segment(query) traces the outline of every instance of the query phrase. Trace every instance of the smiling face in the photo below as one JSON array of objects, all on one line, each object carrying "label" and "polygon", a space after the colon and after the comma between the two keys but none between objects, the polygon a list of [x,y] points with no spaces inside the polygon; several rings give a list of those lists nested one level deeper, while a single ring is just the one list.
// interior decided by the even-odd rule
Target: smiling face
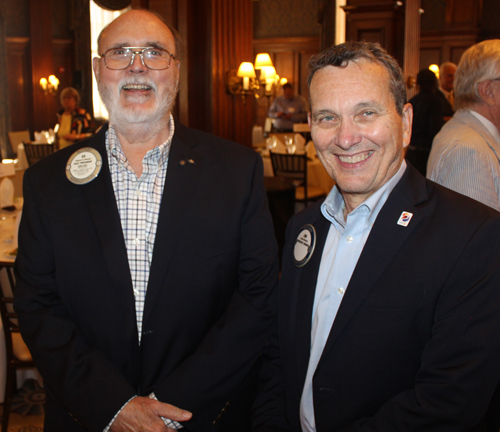
[{"label": "smiling face", "polygon": [[[172,59],[169,68],[164,70],[151,70],[142,64],[140,55],[136,55],[132,64],[124,70],[111,70],[106,67],[103,58],[94,58],[93,66],[101,97],[108,110],[111,122],[118,127],[122,124],[139,123],[155,123],[163,119],[170,114],[177,93],[179,76],[179,62]],[[175,56],[175,43],[174,38],[167,26],[156,17],[148,12],[135,10],[125,13],[119,17],[105,29],[101,37],[99,51],[102,56],[109,48],[127,47],[156,47],[165,49]]]},{"label": "smiling face", "polygon": [[409,103],[404,106],[402,116],[398,114],[394,98],[389,88],[389,75],[385,68],[379,64],[363,60],[350,61],[346,67],[327,66],[315,72],[310,87],[311,112],[309,118],[312,138],[321,161],[343,195],[348,212],[353,210],[396,174],[401,165],[404,155],[404,148],[408,146],[411,136],[412,108]]}]

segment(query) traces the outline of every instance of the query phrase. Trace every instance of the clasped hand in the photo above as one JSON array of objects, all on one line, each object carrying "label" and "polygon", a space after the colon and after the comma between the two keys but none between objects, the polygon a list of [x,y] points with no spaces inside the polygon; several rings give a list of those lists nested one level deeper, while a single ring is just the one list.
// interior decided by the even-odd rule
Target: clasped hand
[{"label": "clasped hand", "polygon": [[175,431],[166,426],[161,417],[181,422],[189,420],[193,415],[189,412],[181,409],[169,404],[145,397],[136,397],[128,403],[125,406],[115,419],[111,427],[111,432],[158,432]]}]

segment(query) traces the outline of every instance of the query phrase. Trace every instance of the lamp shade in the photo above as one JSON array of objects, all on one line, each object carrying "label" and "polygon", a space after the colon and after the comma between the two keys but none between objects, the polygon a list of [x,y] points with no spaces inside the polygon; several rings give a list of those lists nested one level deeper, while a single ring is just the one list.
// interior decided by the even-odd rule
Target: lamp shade
[{"label": "lamp shade", "polygon": [[255,64],[255,69],[260,69],[263,67],[269,66],[273,66],[270,56],[268,53],[260,53],[256,55]]},{"label": "lamp shade", "polygon": [[238,77],[244,77],[255,78],[256,76],[254,69],[254,68],[251,62],[242,62],[239,67],[237,74]]},{"label": "lamp shade", "polygon": [[263,66],[261,69],[260,81],[261,80],[266,80],[271,79],[269,80],[274,80],[276,76],[276,71],[274,67],[272,66]]}]

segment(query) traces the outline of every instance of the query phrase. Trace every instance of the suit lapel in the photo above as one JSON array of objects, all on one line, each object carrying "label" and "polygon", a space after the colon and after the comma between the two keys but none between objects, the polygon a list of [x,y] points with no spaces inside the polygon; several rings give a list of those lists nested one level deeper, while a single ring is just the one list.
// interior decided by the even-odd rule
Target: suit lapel
[{"label": "suit lapel", "polygon": [[[367,240],[354,271],[330,332],[322,357],[330,350],[339,336],[353,317],[376,282],[387,269],[393,259],[425,215],[416,206],[427,199],[425,179],[412,166],[408,165],[405,173],[390,195],[380,212]],[[409,212],[413,214],[411,221],[406,227],[397,224],[403,211]]]},{"label": "suit lapel", "polygon": [[143,323],[146,322],[154,306],[156,298],[162,288],[173,257],[178,250],[179,238],[186,220],[185,216],[188,212],[195,195],[194,191],[203,168],[203,157],[193,150],[197,143],[186,128],[177,122],[169,156],[167,172],[160,209],[157,229],[145,305]]},{"label": "suit lapel", "polygon": [[123,234],[109,169],[107,154],[105,147],[105,134],[108,127],[103,127],[93,140],[89,142],[89,147],[94,147],[101,155],[103,166],[98,176],[91,182],[81,186],[81,191],[94,224],[98,239],[108,270],[112,285],[121,300],[127,316],[133,317],[135,323],[135,307],[132,284]]},{"label": "suit lapel", "polygon": [[311,340],[312,314],[316,288],[316,283],[324,247],[331,223],[318,212],[318,216],[316,220],[311,222],[315,228],[316,232],[317,241],[315,249],[310,261],[300,270],[300,275],[297,279],[296,288],[298,292],[297,297],[295,320],[295,329],[293,333],[295,338],[295,350],[297,362],[298,382],[301,392],[307,371],[310,354]]}]

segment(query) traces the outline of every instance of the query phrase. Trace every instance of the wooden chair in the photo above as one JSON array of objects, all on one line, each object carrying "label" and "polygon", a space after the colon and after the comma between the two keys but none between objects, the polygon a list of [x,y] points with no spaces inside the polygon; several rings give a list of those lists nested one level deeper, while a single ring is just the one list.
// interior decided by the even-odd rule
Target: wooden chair
[{"label": "wooden chair", "polygon": [[0,312],[5,336],[6,362],[7,371],[3,408],[2,431],[7,431],[12,400],[17,388],[17,384],[16,373],[17,369],[34,368],[35,366],[30,353],[20,334],[16,315],[13,309],[13,293],[15,285],[15,280],[13,272],[13,264],[7,265],[0,265],[0,272],[2,275],[0,286],[1,291],[0,304]]},{"label": "wooden chair", "polygon": [[290,154],[274,153],[270,150],[270,154],[274,175],[280,177],[289,178],[295,180],[296,189],[295,190],[295,202],[303,202],[306,207],[309,201],[325,197],[326,193],[321,189],[307,184],[307,154]]},{"label": "wooden chair", "polygon": [[8,132],[11,150],[10,148],[10,154],[6,155],[7,156],[11,156],[17,154],[17,149],[18,145],[24,142],[29,142],[30,140],[30,135],[29,130],[24,130],[26,131]]},{"label": "wooden chair", "polygon": [[23,143],[28,163],[30,166],[37,162],[41,159],[47,156],[55,151],[55,148],[53,144],[41,144]]}]

